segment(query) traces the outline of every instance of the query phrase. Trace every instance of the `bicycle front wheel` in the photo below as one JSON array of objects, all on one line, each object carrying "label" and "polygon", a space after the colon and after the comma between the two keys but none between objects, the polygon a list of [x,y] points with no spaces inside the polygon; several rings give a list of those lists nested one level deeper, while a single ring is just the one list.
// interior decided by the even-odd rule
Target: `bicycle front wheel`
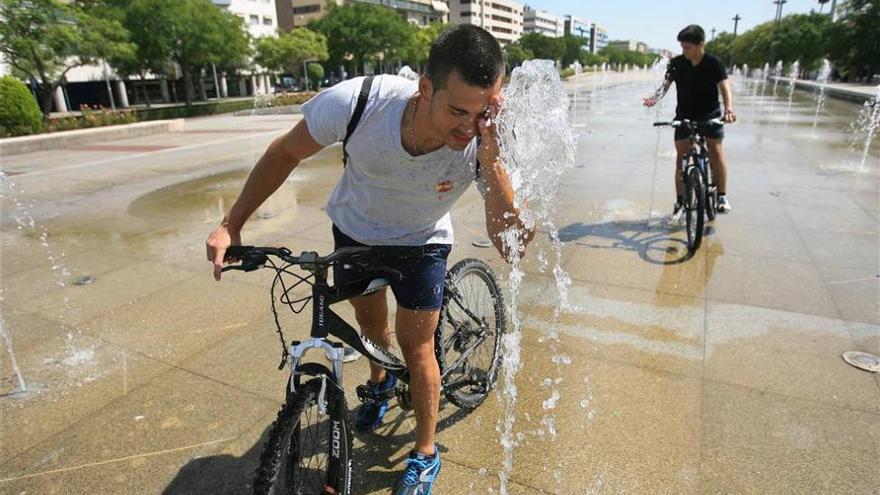
[{"label": "bicycle front wheel", "polygon": [[685,179],[685,207],[687,238],[689,252],[693,253],[700,247],[702,239],[704,222],[705,208],[705,189],[701,180],[701,174],[699,170],[696,166],[690,167]]},{"label": "bicycle front wheel", "polygon": [[305,383],[289,396],[273,424],[263,451],[254,483],[254,493],[264,495],[308,495],[321,494],[348,495],[350,491],[350,481],[352,438],[344,394],[333,381],[319,376]]},{"label": "bicycle front wheel", "polygon": [[500,358],[499,351],[502,336],[506,330],[506,320],[502,293],[495,275],[485,263],[476,259],[465,259],[455,264],[447,274],[446,291],[438,334],[448,373],[444,379],[445,396],[456,406],[466,409],[473,409],[480,405],[494,386],[498,375]]}]

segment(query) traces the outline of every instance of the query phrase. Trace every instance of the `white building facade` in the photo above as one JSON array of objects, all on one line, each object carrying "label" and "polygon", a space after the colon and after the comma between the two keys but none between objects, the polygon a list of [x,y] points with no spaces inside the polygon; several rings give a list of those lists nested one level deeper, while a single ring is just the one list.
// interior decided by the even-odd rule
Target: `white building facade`
[{"label": "white building facade", "polygon": [[523,34],[538,33],[550,37],[562,37],[564,34],[564,19],[561,17],[542,10],[536,10],[527,5],[524,7],[523,20]]},{"label": "white building facade", "polygon": [[449,0],[450,20],[453,24],[471,24],[479,26],[492,33],[503,47],[516,41],[522,36],[524,20],[523,16],[524,4],[511,0]]}]

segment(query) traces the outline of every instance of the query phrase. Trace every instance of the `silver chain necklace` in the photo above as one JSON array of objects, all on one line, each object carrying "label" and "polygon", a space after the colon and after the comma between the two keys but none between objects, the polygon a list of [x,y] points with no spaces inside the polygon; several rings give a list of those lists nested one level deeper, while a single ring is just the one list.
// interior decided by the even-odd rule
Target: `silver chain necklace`
[{"label": "silver chain necklace", "polygon": [[418,93],[416,93],[415,99],[412,106],[412,109],[409,121],[409,128],[413,151],[414,151],[415,155],[422,155],[421,151],[416,141],[414,130],[414,124],[418,103]]}]

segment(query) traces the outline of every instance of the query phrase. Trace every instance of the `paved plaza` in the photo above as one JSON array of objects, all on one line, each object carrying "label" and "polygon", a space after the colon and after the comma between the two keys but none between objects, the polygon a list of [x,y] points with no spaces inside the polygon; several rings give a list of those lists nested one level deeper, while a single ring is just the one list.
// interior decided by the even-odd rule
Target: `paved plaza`
[{"label": "paved plaza", "polygon": [[[733,81],[739,123],[725,128],[732,213],[713,221],[698,253],[687,259],[684,230],[668,221],[674,200],[672,130],[652,128],[652,121],[672,118],[674,94],[656,111],[640,107],[654,85],[655,73],[626,74],[589,74],[565,85],[579,99],[572,115],[580,135],[575,165],[563,175],[555,222],[565,243],[561,264],[573,280],[568,292],[573,309],[562,315],[552,336],[557,286],[533,254],[549,240],[540,234],[527,259],[517,315],[523,322],[523,365],[517,376],[516,445],[507,491],[512,494],[725,493],[822,493],[877,494],[880,484],[880,376],[850,367],[840,357],[847,350],[880,353],[880,138],[875,141],[864,166],[847,130],[860,106],[829,99],[817,119],[814,95],[781,87],[749,80]],[[0,350],[0,494],[248,494],[263,441],[283,399],[286,373],[278,370],[280,351],[270,312],[270,272],[228,273],[216,284],[205,256],[204,240],[237,195],[248,172],[270,141],[300,120],[301,115],[223,116],[187,119],[184,131],[0,158],[5,176],[2,194],[2,321],[29,392],[21,394],[8,349]],[[243,242],[328,253],[333,241],[323,205],[341,170],[341,149],[334,145],[302,165],[246,226]],[[435,491],[440,494],[499,493],[503,454],[497,428],[505,410],[496,391],[471,414],[443,401],[438,438],[444,464]],[[413,440],[414,417],[394,404],[379,430],[355,438],[355,494],[389,493]],[[457,238],[450,262],[471,256],[486,260],[505,281],[508,269],[496,252],[471,245],[485,236],[482,198],[472,189],[453,210]],[[362,359],[344,366],[350,407],[357,405],[353,388],[367,378],[367,363]],[[288,337],[303,337],[309,316],[284,315]]]}]

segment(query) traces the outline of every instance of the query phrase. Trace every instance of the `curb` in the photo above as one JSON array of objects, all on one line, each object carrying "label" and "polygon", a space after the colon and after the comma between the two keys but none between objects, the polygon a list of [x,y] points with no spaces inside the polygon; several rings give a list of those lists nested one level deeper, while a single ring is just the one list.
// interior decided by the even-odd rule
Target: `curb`
[{"label": "curb", "polygon": [[0,156],[6,156],[39,151],[53,150],[86,144],[97,141],[121,139],[182,131],[184,127],[184,119],[178,119],[141,122],[129,124],[34,135],[0,139]]},{"label": "curb", "polygon": [[[871,94],[849,89],[832,86],[824,85],[824,94],[828,96],[860,104],[872,99],[876,94]],[[812,81],[796,80],[794,83],[796,89],[813,93],[818,93],[820,89],[823,85]],[[792,84],[788,78],[779,78],[779,82],[786,85]],[[768,80],[773,80],[771,76]]]}]

